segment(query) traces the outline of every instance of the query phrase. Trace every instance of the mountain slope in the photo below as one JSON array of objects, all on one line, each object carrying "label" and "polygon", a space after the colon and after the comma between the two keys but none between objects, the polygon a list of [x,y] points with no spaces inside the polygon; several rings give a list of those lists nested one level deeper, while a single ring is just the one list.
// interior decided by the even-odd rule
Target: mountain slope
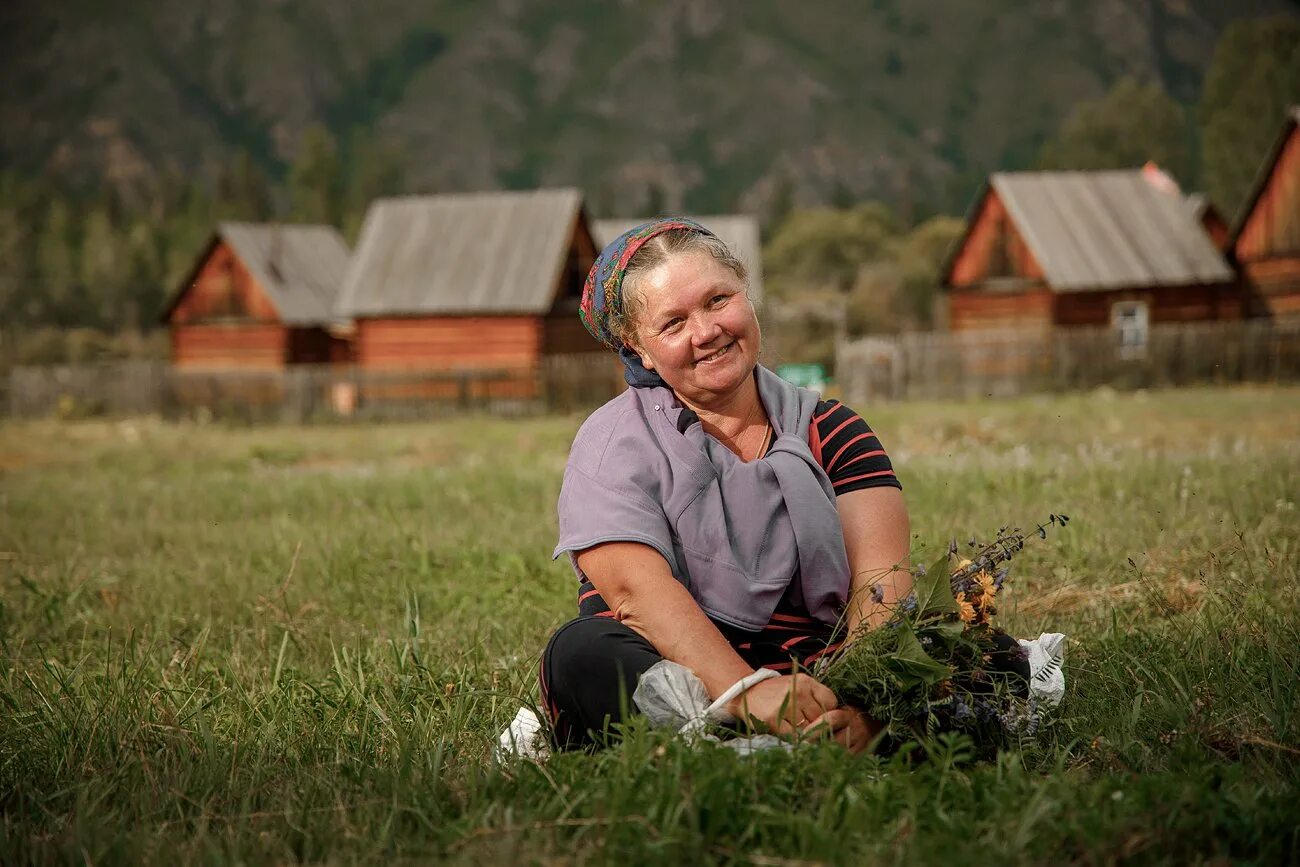
[{"label": "mountain slope", "polygon": [[1123,74],[1156,79],[1185,103],[1194,101],[1219,32],[1233,18],[1294,9],[1282,0],[1237,0],[1229,12],[1212,0],[995,0],[868,0],[670,0],[655,4],[585,0],[435,0],[431,2],[210,0],[202,5],[136,0],[9,5],[0,14],[0,161],[25,175],[52,168],[88,181],[141,182],[167,168],[183,173],[206,172],[237,149],[248,150],[272,175],[281,177],[305,126],[322,122],[343,142],[357,130],[402,148],[411,185],[435,190],[578,183],[602,213],[635,214],[656,201],[693,210],[760,208],[783,196],[805,201],[871,197],[952,209],[986,170],[1026,165],[1074,102],[1096,97]]}]

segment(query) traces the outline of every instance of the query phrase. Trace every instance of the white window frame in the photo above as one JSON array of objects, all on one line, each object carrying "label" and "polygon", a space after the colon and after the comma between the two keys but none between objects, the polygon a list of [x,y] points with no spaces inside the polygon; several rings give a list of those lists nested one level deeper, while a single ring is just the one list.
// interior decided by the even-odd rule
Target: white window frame
[{"label": "white window frame", "polygon": [[1122,359],[1129,360],[1145,358],[1147,350],[1149,331],[1149,303],[1140,299],[1114,302],[1111,307],[1111,324],[1116,333],[1118,356]]}]

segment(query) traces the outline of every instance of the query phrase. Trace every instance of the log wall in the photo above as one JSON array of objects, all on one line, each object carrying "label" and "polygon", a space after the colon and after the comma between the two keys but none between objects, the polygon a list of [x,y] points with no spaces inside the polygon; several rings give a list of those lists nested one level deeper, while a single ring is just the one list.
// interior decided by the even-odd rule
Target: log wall
[{"label": "log wall", "polygon": [[993,278],[1010,277],[1036,281],[1044,279],[1042,270],[996,193],[990,189],[978,209],[970,230],[950,268],[949,285],[956,287],[971,286]]},{"label": "log wall", "polygon": [[1053,319],[1054,295],[1047,287],[1039,285],[1019,291],[990,291],[982,288],[954,289],[948,293],[948,321],[950,331],[990,330],[1011,328],[1029,331],[1045,331],[1050,329]]},{"label": "log wall", "polygon": [[522,368],[534,366],[541,356],[541,329],[538,316],[446,316],[446,317],[363,319],[357,321],[354,348],[357,364],[364,369],[389,369]]},{"label": "log wall", "polygon": [[1284,144],[1261,191],[1243,225],[1234,248],[1234,253],[1247,284],[1253,292],[1259,315],[1287,318],[1300,317],[1300,126],[1293,126],[1289,138]]},{"label": "log wall", "polygon": [[1143,301],[1148,305],[1149,324],[1180,323],[1241,319],[1246,311],[1245,295],[1238,287],[1231,285],[1198,285],[1182,287],[1168,287],[1063,293],[1055,301],[1055,324],[1069,327],[1110,325],[1112,305],[1124,301]]},{"label": "log wall", "polygon": [[1300,127],[1293,127],[1289,138],[1280,151],[1267,180],[1242,226],[1234,250],[1238,262],[1245,262],[1281,256],[1300,256]]},{"label": "log wall", "polygon": [[260,369],[265,370],[283,368],[288,357],[289,330],[277,324],[241,323],[206,323],[189,325],[173,325],[171,331],[172,353],[173,364],[180,368],[214,369],[219,368]]},{"label": "log wall", "polygon": [[279,317],[269,298],[253,276],[224,241],[219,241],[212,246],[188,287],[172,309],[168,318],[170,324],[175,325],[214,320],[233,320],[263,322],[276,322]]}]

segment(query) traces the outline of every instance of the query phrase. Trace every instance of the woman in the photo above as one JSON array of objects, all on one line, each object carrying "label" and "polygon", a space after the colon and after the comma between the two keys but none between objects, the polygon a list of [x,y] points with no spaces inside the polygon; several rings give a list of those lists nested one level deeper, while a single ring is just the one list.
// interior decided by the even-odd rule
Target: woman
[{"label": "woman", "polygon": [[[557,630],[542,657],[542,696],[558,748],[598,746],[611,725],[623,720],[640,675],[666,657],[698,674],[712,698],[733,694],[727,706],[737,719],[759,721],[780,735],[817,730],[857,752],[868,746],[880,727],[858,710],[840,706],[832,692],[800,669],[839,647],[862,626],[877,626],[912,587],[906,568],[910,528],[900,485],[874,433],[851,409],[784,382],[758,363],[760,330],[746,291],[746,269],[711,232],[688,219],[664,219],[635,228],[606,246],[587,279],[582,305],[582,320],[596,337],[619,352],[630,388],[591,415],[574,438],[559,503],[560,539],[554,554],[569,553],[579,580],[579,617]],[[754,676],[759,667],[790,673],[764,680]]]}]

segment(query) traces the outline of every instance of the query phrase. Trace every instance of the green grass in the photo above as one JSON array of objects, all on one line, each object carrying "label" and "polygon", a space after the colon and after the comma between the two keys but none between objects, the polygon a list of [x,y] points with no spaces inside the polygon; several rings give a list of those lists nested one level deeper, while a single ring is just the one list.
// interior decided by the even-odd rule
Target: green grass
[{"label": "green grass", "polygon": [[1300,538],[1300,390],[1241,390],[1074,395],[1009,402],[888,406],[864,413],[883,436],[904,481],[919,547],[1065,511],[1072,523],[1017,558],[1001,621],[1014,633],[1068,632],[1067,702],[1039,739],[982,766],[964,762],[960,744],[924,767],[847,755],[829,744],[747,759],[637,730],[623,747],[599,756],[560,756],[545,766],[494,767],[489,745],[521,703],[535,699],[535,661],[550,631],[574,612],[574,583],[566,564],[550,562],[559,477],[577,418],[321,428],[231,428],[142,420],[0,425],[0,863],[563,862],[586,863],[963,863],[1293,861],[1300,859],[1300,626],[1297,555]]}]

